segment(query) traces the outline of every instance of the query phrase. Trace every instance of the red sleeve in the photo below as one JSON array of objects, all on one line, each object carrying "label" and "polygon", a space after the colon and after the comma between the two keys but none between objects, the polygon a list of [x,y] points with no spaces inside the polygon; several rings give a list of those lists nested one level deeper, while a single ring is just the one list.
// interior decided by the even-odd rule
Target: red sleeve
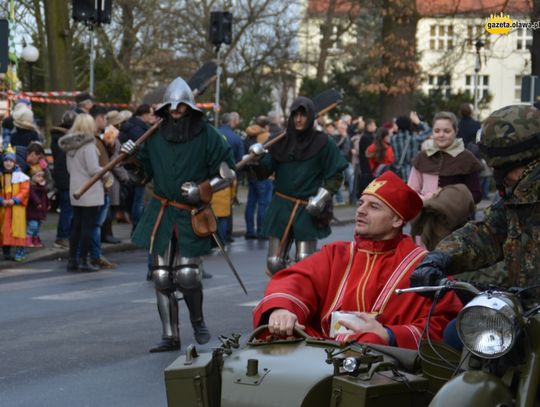
[{"label": "red sleeve", "polygon": [[[417,349],[428,320],[429,311],[432,305],[432,301],[422,297],[422,300],[416,299],[419,303],[423,303],[415,317],[408,321],[406,321],[402,324],[389,324],[385,326],[392,330],[395,336],[397,346],[413,349]],[[442,340],[443,330],[450,321],[455,318],[462,307],[462,303],[454,293],[450,292],[445,295],[436,305],[429,321],[429,335],[432,340],[437,341]],[[411,296],[420,297],[420,294],[406,294]]]},{"label": "red sleeve", "polygon": [[[401,308],[407,312],[403,315],[409,315],[399,317],[400,321],[389,323],[382,322],[384,326],[392,331],[395,337],[397,347],[413,349],[418,349],[420,341],[426,335],[423,335],[432,301],[416,294],[405,294],[415,298],[401,303]],[[442,334],[444,329],[449,322],[456,317],[462,306],[461,302],[454,293],[447,293],[436,305],[429,322],[429,335],[432,340],[438,341],[442,340]],[[351,341],[352,340],[363,343],[372,343],[376,344],[389,345],[388,342],[376,334],[371,332],[350,334],[335,339]]]},{"label": "red sleeve", "polygon": [[322,247],[321,251],[313,254],[304,260],[295,264],[289,268],[280,271],[271,278],[266,288],[264,297],[253,311],[253,327],[267,323],[268,311],[278,308],[286,309],[297,315],[299,323],[304,324],[320,311],[322,298],[327,292],[330,279],[334,243]]}]

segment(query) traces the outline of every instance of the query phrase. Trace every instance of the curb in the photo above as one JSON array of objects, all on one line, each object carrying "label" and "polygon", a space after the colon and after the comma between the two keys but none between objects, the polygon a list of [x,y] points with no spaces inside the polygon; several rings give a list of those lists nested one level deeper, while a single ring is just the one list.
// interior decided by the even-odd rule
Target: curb
[{"label": "curb", "polygon": [[[26,264],[39,261],[67,259],[69,255],[69,249],[45,248],[33,253],[31,251],[23,262],[8,261],[0,260],[0,270],[14,268],[18,268]],[[118,244],[104,244],[102,247],[102,253],[111,253],[138,249],[139,247],[128,241],[123,241]]]}]

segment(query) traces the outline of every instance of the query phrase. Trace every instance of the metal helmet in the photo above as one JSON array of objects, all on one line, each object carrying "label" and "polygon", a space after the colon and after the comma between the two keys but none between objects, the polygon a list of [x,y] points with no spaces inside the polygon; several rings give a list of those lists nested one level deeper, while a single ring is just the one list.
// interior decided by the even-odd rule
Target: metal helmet
[{"label": "metal helmet", "polygon": [[168,108],[176,109],[179,104],[183,103],[187,105],[194,110],[202,113],[201,109],[198,108],[195,103],[191,88],[189,86],[181,77],[178,77],[170,83],[166,89],[163,98],[163,102],[155,108],[157,114],[161,109]]},{"label": "metal helmet", "polygon": [[500,167],[510,168],[514,164],[518,165],[532,160],[540,156],[540,110],[530,105],[511,105],[493,112],[483,123],[477,137],[477,143],[488,165],[495,168]]}]

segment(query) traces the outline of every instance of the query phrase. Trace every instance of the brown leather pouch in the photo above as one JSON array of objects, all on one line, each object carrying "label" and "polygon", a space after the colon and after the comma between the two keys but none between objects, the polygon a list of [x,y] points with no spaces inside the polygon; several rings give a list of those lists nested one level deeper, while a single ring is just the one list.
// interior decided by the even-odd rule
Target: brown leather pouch
[{"label": "brown leather pouch", "polygon": [[208,180],[198,184],[198,185],[200,196],[200,201],[205,204],[207,204],[211,201],[213,193],[212,188],[209,181]]},{"label": "brown leather pouch", "polygon": [[206,237],[216,232],[217,228],[217,224],[216,219],[210,207],[209,206],[199,209],[193,210],[191,214],[191,218],[192,228],[195,234],[200,237]]}]

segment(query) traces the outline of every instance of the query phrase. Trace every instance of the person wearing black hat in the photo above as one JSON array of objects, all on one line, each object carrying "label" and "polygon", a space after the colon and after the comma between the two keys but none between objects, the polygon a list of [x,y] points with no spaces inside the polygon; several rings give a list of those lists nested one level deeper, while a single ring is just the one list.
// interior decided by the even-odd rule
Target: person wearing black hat
[{"label": "person wearing black hat", "polygon": [[69,193],[69,174],[67,167],[66,153],[59,147],[58,142],[60,138],[67,134],[73,123],[77,115],[75,111],[69,110],[63,114],[59,127],[51,127],[51,149],[54,161],[53,174],[52,174],[55,186],[57,190],[56,195],[57,200],[60,211],[57,228],[56,238],[53,246],[57,248],[69,248],[69,239],[73,214],[73,210],[70,202]]},{"label": "person wearing black hat", "polygon": [[[262,233],[270,239],[266,266],[268,275],[273,275],[293,261],[288,258],[293,239],[296,243],[296,262],[316,252],[317,240],[328,236],[331,232],[329,224],[332,217],[332,196],[337,192],[343,181],[342,173],[348,165],[348,161],[343,157],[335,143],[324,133],[315,128],[315,108],[313,102],[305,97],[298,97],[291,106],[286,135],[282,140],[271,147],[268,154],[261,158],[258,166],[252,166],[261,179],[275,173],[274,195],[266,213]],[[260,157],[266,152],[260,143],[251,146],[249,151]]]}]

